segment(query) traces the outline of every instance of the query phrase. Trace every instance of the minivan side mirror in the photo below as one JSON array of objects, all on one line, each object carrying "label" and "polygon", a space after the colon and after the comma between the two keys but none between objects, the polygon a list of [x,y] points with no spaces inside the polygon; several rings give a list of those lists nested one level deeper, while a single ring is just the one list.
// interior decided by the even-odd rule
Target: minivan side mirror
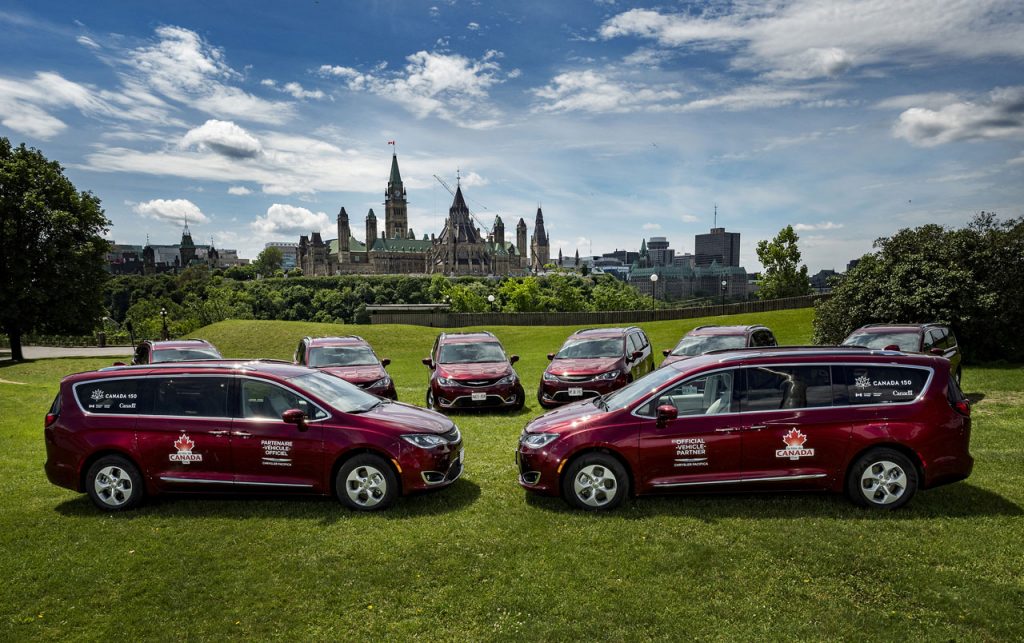
[{"label": "minivan side mirror", "polygon": [[662,354],[666,357],[670,355],[671,351],[671,349],[664,349],[662,352]]},{"label": "minivan side mirror", "polygon": [[885,346],[883,350],[890,351],[899,351],[901,350],[898,344],[891,344],[886,346]]},{"label": "minivan side mirror", "polygon": [[551,361],[554,359],[555,355],[554,353],[549,353],[547,354],[547,358],[550,362]]},{"label": "minivan side mirror", "polygon": [[391,362],[391,360],[387,358],[383,358],[382,360],[381,358],[381,363],[382,367],[387,367]]},{"label": "minivan side mirror", "polygon": [[664,404],[657,407],[657,427],[662,428],[667,425],[668,421],[677,419],[678,415],[678,410],[674,405],[668,404]]},{"label": "minivan side mirror", "polygon": [[937,348],[932,348],[929,352],[933,355],[940,356],[944,356],[945,354],[945,350],[941,348],[935,347]]},{"label": "minivan side mirror", "polygon": [[421,360],[424,365],[431,369],[434,369],[434,363],[432,359],[428,357],[429,358],[424,358]]},{"label": "minivan side mirror", "polygon": [[307,430],[306,419],[305,413],[299,409],[288,409],[282,413],[281,418],[283,422],[296,425],[299,431],[303,431]]},{"label": "minivan side mirror", "polygon": [[121,361],[117,361],[113,363],[113,366],[123,366],[127,365],[123,362]]},{"label": "minivan side mirror", "polygon": [[512,354],[509,358],[510,363],[513,364],[519,361],[519,359],[520,359],[518,355]]},{"label": "minivan side mirror", "polygon": [[633,360],[635,360],[639,359],[644,356],[642,351],[634,351],[631,356]]}]

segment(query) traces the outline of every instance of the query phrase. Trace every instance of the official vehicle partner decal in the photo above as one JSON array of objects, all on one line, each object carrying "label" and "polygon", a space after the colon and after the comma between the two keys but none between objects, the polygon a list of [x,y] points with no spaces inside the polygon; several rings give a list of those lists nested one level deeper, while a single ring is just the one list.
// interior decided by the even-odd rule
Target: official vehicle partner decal
[{"label": "official vehicle partner decal", "polygon": [[782,438],[786,445],[785,449],[776,450],[776,458],[788,458],[791,460],[797,460],[801,457],[810,457],[814,456],[814,449],[803,446],[807,440],[807,436],[794,427],[786,434]]},{"label": "official vehicle partner decal", "polygon": [[289,454],[293,444],[293,441],[270,440],[261,440],[261,445],[264,451],[262,459],[262,464],[269,466],[292,466],[292,460]]},{"label": "official vehicle partner decal", "polygon": [[706,444],[704,438],[678,438],[672,440],[672,444],[676,446],[674,463],[674,467],[683,467],[706,466],[708,465],[706,454]]},{"label": "official vehicle partner decal", "polygon": [[201,462],[203,458],[201,454],[191,452],[195,446],[194,441],[189,438],[184,431],[179,438],[174,442],[174,446],[177,450],[177,453],[173,453],[169,455],[169,460],[173,462],[178,462],[184,464],[188,464],[191,462]]}]

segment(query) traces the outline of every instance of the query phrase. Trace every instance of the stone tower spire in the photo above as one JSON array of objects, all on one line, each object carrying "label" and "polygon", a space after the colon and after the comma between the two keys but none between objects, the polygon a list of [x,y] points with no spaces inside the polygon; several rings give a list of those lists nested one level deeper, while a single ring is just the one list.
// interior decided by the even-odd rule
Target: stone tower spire
[{"label": "stone tower spire", "polygon": [[384,237],[388,239],[405,238],[408,232],[408,223],[406,191],[404,187],[400,173],[396,154],[393,155],[390,175],[385,196],[385,224]]},{"label": "stone tower spire", "polygon": [[337,216],[338,252],[337,260],[339,264],[349,263],[350,259],[350,241],[351,233],[349,217],[344,207],[341,207]]},{"label": "stone tower spire", "polygon": [[527,229],[527,225],[522,217],[520,219],[516,227],[516,233],[517,237],[516,244],[517,250],[519,254],[521,263],[521,268],[527,268],[529,265],[528,260]]},{"label": "stone tower spire", "polygon": [[542,208],[538,207],[535,222],[535,226],[533,236],[531,240],[531,252],[532,268],[535,272],[543,269],[544,265],[550,262],[550,255],[549,240],[544,227]]},{"label": "stone tower spire", "polygon": [[371,207],[368,213],[365,224],[366,228],[366,247],[368,251],[372,249],[373,245],[377,238],[377,219]]}]

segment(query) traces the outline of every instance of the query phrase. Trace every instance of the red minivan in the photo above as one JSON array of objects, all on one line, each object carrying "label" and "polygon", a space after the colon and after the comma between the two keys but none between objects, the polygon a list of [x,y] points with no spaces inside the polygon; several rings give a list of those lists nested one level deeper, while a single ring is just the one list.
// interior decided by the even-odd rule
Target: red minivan
[{"label": "red minivan", "polygon": [[402,494],[447,486],[461,475],[463,468],[462,438],[453,421],[438,413],[377,397],[327,373],[281,362],[226,360],[129,367],[113,367],[65,377],[45,421],[46,475],[56,485],[87,493],[98,508],[113,511],[135,508],[146,496],[166,492],[243,491],[248,490],[336,495],[342,503],[355,510],[383,510]]},{"label": "red minivan", "polygon": [[538,402],[542,407],[550,408],[601,395],[616,390],[654,370],[653,354],[650,342],[643,330],[637,327],[622,328],[603,328],[583,329],[575,332],[567,339],[557,353],[547,354],[550,363],[542,375],[537,394]]},{"label": "red minivan", "polygon": [[970,407],[950,370],[950,361],[938,357],[858,348],[788,348],[751,348],[715,352],[669,365],[613,393],[567,406],[535,419],[525,427],[518,448],[519,483],[528,490],[547,495],[561,495],[570,505],[589,510],[614,508],[628,496],[677,491],[730,491],[827,490],[846,493],[854,503],[892,510],[907,503],[916,491],[967,478],[974,463],[969,451]]}]

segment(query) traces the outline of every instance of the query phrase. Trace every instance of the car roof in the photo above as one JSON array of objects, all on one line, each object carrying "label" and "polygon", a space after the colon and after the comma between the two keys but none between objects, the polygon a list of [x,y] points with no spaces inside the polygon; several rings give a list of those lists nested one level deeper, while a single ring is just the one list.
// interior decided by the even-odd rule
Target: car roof
[{"label": "car roof", "polygon": [[766,326],[760,325],[706,325],[696,327],[686,334],[689,336],[702,335],[744,335],[752,330],[761,329],[768,330]]},{"label": "car roof", "polygon": [[215,348],[212,344],[204,339],[191,339],[167,340],[148,340],[154,350],[176,349],[183,348]]},{"label": "car roof", "polygon": [[924,323],[920,324],[904,323],[894,323],[890,324],[869,324],[861,327],[854,331],[854,333],[864,332],[869,333],[903,332],[910,331],[922,331],[928,328],[944,325],[938,324]]},{"label": "car roof", "polygon": [[355,346],[369,345],[369,343],[361,337],[353,335],[347,336],[307,337],[310,346],[344,346],[348,345]]},{"label": "car roof", "polygon": [[289,379],[319,371],[280,360],[260,359],[212,359],[195,362],[169,362],[154,364],[113,366],[66,376],[62,381],[72,380],[77,381],[131,376],[164,375],[216,374],[226,375],[243,374],[263,375],[278,379]]},{"label": "car roof", "polygon": [[618,328],[601,328],[581,329],[572,334],[570,338],[581,338],[585,337],[592,338],[611,338],[620,337],[634,330],[640,330],[636,327],[620,327]]},{"label": "car roof", "polygon": [[497,337],[492,333],[488,331],[475,331],[477,332],[453,333],[442,333],[440,336],[441,343],[470,343],[491,342],[500,343]]},{"label": "car roof", "polygon": [[844,362],[862,362],[867,363],[926,366],[935,366],[948,361],[944,358],[930,355],[892,350],[882,350],[870,349],[858,346],[783,346],[779,347],[759,347],[716,350],[689,359],[667,364],[662,368],[673,368],[679,371],[696,371],[710,367],[755,365],[783,361],[790,363],[825,364]]}]

